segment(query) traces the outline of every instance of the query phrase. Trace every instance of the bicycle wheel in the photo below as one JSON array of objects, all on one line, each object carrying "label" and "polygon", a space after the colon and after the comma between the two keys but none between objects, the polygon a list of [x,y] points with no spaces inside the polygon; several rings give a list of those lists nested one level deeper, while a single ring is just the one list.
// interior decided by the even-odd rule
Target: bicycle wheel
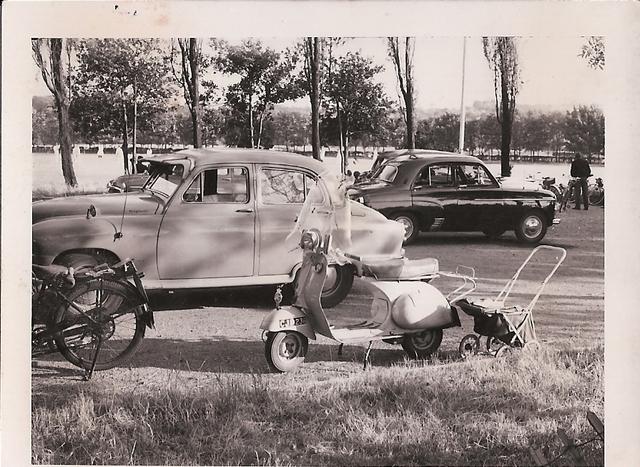
[{"label": "bicycle wheel", "polygon": [[602,188],[596,187],[590,190],[589,189],[589,194],[588,196],[590,205],[599,206],[603,204],[604,200],[604,191]]},{"label": "bicycle wheel", "polygon": [[[108,280],[96,280],[77,285],[66,296],[74,305],[63,305],[64,310],[57,313],[56,328],[63,328],[55,334],[55,341],[61,353],[70,363],[87,370],[91,368],[100,339],[102,340],[96,360],[95,370],[106,370],[125,363],[129,360],[144,337],[145,330],[139,298],[125,284]],[[82,310],[83,314],[77,310]]]}]

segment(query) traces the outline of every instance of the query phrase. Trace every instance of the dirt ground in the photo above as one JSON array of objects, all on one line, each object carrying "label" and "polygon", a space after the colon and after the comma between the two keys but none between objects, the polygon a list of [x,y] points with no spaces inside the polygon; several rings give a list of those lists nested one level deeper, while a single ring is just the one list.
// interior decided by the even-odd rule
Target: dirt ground
[{"label": "dirt ground", "polygon": [[[153,297],[157,329],[148,331],[136,355],[126,367],[98,373],[90,383],[81,382],[81,372],[56,354],[32,360],[32,394],[34,407],[57,394],[88,387],[120,391],[158,389],[175,383],[183,386],[204,387],[224,375],[250,378],[259,373],[268,378],[283,378],[289,375],[269,375],[259,325],[272,308],[274,286],[211,292],[161,294]],[[604,344],[604,208],[593,207],[588,211],[569,210],[560,214],[562,222],[549,231],[542,243],[567,249],[567,258],[549,283],[534,310],[538,338],[545,345],[560,348],[590,348]],[[489,241],[480,234],[441,234],[421,234],[416,244],[406,248],[408,258],[436,257],[442,271],[453,271],[459,264],[474,267],[479,282],[473,297],[494,297],[532,249],[517,242],[513,233],[507,233],[500,240]],[[337,356],[337,344],[325,338],[310,343],[307,361],[295,377],[322,379],[361,371],[364,346],[345,346],[343,356]],[[337,326],[367,317],[370,299],[365,289],[356,281],[353,290],[344,302],[327,314]],[[554,257],[546,256],[532,265],[530,274],[523,272],[523,280],[513,292],[514,303],[526,305],[540,282],[551,269]],[[472,319],[461,315],[463,327],[445,330],[438,358],[456,360],[459,340],[473,329]],[[372,355],[373,366],[387,366],[403,362],[405,357],[401,347],[376,342]],[[452,291],[453,283],[443,281],[436,285],[445,292]]]}]

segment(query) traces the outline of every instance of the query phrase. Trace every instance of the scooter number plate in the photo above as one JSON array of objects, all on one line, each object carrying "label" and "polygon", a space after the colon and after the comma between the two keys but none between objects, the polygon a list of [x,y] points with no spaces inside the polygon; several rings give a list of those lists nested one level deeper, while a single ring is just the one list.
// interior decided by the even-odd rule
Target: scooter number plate
[{"label": "scooter number plate", "polygon": [[295,326],[302,325],[306,323],[306,318],[304,317],[297,317],[295,318],[290,319],[292,318],[283,319],[279,320],[280,329],[281,328],[283,328],[288,327],[292,325]]}]

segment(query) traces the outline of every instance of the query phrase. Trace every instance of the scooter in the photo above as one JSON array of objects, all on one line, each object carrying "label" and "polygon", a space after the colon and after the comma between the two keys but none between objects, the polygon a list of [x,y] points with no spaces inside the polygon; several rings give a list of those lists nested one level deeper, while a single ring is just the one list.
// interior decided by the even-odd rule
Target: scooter
[{"label": "scooter", "polygon": [[[405,258],[367,258],[345,255],[372,294],[371,319],[359,324],[343,328],[337,328],[329,324],[327,317],[321,305],[320,296],[327,273],[327,257],[331,243],[331,235],[322,235],[318,229],[311,229],[302,232],[300,243],[303,253],[303,262],[295,288],[295,298],[292,306],[280,307],[281,295],[278,290],[275,297],[276,309],[267,315],[261,324],[265,343],[265,355],[270,368],[277,372],[292,371],[303,363],[307,353],[309,340],[315,340],[318,334],[337,341],[340,345],[339,355],[344,344],[354,344],[369,343],[364,358],[364,369],[368,367],[372,342],[381,340],[391,344],[399,344],[411,358],[423,359],[434,353],[442,343],[443,329],[461,325],[455,303],[473,291],[476,287],[475,274],[470,267],[471,274],[463,274],[459,268],[455,273],[440,272],[438,261],[432,258],[409,260]],[[457,277],[464,282],[446,297],[429,282],[439,276]]]}]

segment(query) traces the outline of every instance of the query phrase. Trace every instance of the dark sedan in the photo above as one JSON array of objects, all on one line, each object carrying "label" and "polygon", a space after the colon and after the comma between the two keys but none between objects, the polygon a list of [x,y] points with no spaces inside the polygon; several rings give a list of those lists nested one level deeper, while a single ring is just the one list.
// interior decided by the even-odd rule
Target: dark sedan
[{"label": "dark sedan", "polygon": [[405,150],[376,169],[370,180],[356,185],[350,191],[351,198],[377,210],[388,218],[405,224],[405,244],[412,242],[421,231],[479,231],[491,238],[497,237],[512,229],[520,241],[528,243],[539,243],[545,235],[548,227],[559,222],[555,217],[555,198],[552,192],[540,189],[503,188],[482,162],[475,157],[437,151],[419,150]]}]

